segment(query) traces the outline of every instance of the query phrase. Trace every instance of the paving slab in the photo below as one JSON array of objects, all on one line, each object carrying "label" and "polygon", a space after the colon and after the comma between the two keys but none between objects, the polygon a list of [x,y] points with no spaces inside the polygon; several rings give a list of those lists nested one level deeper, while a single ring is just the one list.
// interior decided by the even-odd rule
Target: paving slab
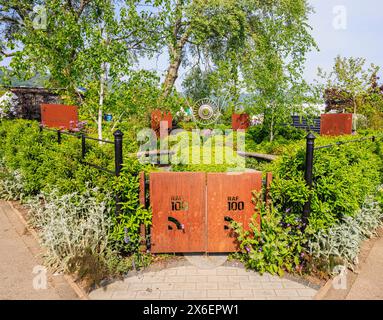
[{"label": "paving slab", "polygon": [[358,273],[354,283],[352,285],[351,289],[346,297],[346,300],[383,300],[383,238],[379,238],[374,244],[365,262],[362,266]]},{"label": "paving slab", "polygon": [[200,263],[204,258],[202,254],[198,259],[198,265],[176,266],[154,271],[146,271],[137,272],[123,279],[94,290],[89,295],[89,299],[112,299],[143,300],[147,299],[184,300],[198,300],[221,299],[245,300],[292,299],[300,300],[313,299],[318,289],[287,278],[265,274],[261,275],[256,272],[246,270],[242,267],[226,265],[215,266],[208,258],[208,264]]},{"label": "paving slab", "polygon": [[5,300],[9,300],[18,299],[22,300],[61,299],[79,299],[78,295],[61,274],[53,274],[43,265],[41,255],[41,249],[35,238],[31,235],[14,210],[7,202],[0,200],[0,299]]}]

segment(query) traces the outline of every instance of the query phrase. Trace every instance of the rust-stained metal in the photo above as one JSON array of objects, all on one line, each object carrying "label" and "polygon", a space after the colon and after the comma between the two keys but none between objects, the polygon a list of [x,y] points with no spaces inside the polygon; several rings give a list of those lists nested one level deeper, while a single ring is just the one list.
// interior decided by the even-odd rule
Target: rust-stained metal
[{"label": "rust-stained metal", "polygon": [[[244,227],[248,231],[250,221],[255,212],[255,208],[252,202],[252,191],[260,192],[262,187],[262,172],[236,173],[207,173],[207,221],[208,225],[207,232],[207,252],[232,252],[238,250],[238,244],[233,233],[229,226],[231,219],[240,222]],[[257,221],[259,225],[260,218],[258,214]]]},{"label": "rust-stained metal", "polygon": [[[168,135],[168,130],[172,130],[172,122],[173,118],[171,113],[169,112],[162,111],[158,109],[152,111],[151,116],[151,127],[155,132],[158,138],[159,137],[161,136],[163,138]],[[166,128],[165,132],[161,132],[161,122],[166,122]]]},{"label": "rust-stained metal", "polygon": [[265,195],[265,199],[266,205],[270,204],[271,201],[270,190],[271,185],[273,177],[271,172],[267,172],[266,175],[266,182]]},{"label": "rust-stained metal", "polygon": [[250,119],[248,114],[242,113],[244,114],[232,114],[232,129],[235,130],[242,129],[247,130],[250,125]]},{"label": "rust-stained metal", "polygon": [[353,114],[340,113],[338,114],[321,114],[321,127],[320,134],[323,135],[335,136],[352,134],[353,120]]},{"label": "rust-stained metal", "polygon": [[72,106],[59,104],[41,104],[41,123],[43,126],[60,129],[64,129],[71,130],[76,128],[78,124],[78,109],[76,106]]},{"label": "rust-stained metal", "polygon": [[[146,187],[145,180],[145,174],[142,170],[139,174],[139,181],[140,185],[139,196],[140,205],[144,207],[146,207],[146,190],[145,185]],[[146,229],[144,224],[141,224],[140,226],[140,230],[141,242],[140,249],[142,252],[146,251]]]},{"label": "rust-stained metal", "polygon": [[151,233],[151,250],[154,253],[177,252],[206,252],[206,240],[205,181],[206,173],[196,172],[152,172],[150,175],[150,199],[153,215]]}]

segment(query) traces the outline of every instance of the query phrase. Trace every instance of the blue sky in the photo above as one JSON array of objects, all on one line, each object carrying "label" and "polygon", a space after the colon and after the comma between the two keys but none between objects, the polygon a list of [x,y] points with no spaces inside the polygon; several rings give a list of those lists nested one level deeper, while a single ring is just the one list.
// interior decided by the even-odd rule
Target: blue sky
[{"label": "blue sky", "polygon": [[[313,28],[312,34],[317,43],[320,50],[319,52],[311,52],[308,56],[306,66],[305,79],[312,80],[316,75],[316,71],[318,66],[328,70],[332,67],[334,58],[338,55],[349,57],[349,56],[366,58],[368,64],[373,63],[383,68],[383,43],[382,39],[383,21],[383,0],[308,0],[317,12],[310,16],[310,24]],[[334,29],[333,22],[336,16],[333,12],[334,7],[341,5],[346,9],[347,23],[346,29]]]},{"label": "blue sky", "polygon": [[[383,69],[383,38],[382,34],[383,28],[383,0],[309,0],[309,3],[314,7],[315,13],[310,15],[309,24],[313,27],[312,34],[320,50],[308,53],[304,78],[311,83],[316,78],[318,66],[329,71],[333,65],[334,59],[338,54],[347,57],[361,57],[366,58],[366,64],[374,63]],[[160,74],[164,73],[167,63],[167,56],[164,54],[157,58],[149,60],[141,60],[141,67],[148,69],[155,70]],[[346,29],[334,28],[334,19],[337,23],[340,12],[345,12],[346,20]],[[180,72],[180,76],[177,82],[177,87],[180,88],[183,78],[189,69],[181,68]]]}]

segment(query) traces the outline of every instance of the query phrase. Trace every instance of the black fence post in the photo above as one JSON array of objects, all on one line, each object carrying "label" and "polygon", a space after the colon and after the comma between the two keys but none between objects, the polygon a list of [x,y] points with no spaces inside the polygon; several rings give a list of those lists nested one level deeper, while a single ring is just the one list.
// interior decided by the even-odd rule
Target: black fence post
[{"label": "black fence post", "polygon": [[[115,156],[115,174],[118,178],[122,169],[123,159],[122,150],[122,146],[123,134],[120,130],[116,130],[113,135],[114,135]],[[121,212],[121,205],[120,203],[121,199],[120,194],[116,193],[116,215],[119,215]]]},{"label": "black fence post", "polygon": [[86,158],[85,157],[86,151],[86,138],[84,133],[82,133],[81,136],[81,143],[82,151],[81,156],[82,154],[82,159]]},{"label": "black fence post", "polygon": [[58,144],[61,144],[61,131],[59,128],[57,131],[57,140]]},{"label": "black fence post", "polygon": [[114,136],[115,154],[115,172],[116,176],[119,176],[122,168],[123,159],[122,156],[122,147],[123,133],[119,130],[118,130],[114,132]]},{"label": "black fence post", "polygon": [[[316,138],[311,132],[306,136],[306,150],[305,171],[305,179],[306,183],[310,190],[311,190],[313,181],[313,171],[314,149],[314,142]],[[305,203],[303,213],[303,222],[307,224],[308,218],[310,216],[311,206],[311,196],[310,194],[308,201]]]}]

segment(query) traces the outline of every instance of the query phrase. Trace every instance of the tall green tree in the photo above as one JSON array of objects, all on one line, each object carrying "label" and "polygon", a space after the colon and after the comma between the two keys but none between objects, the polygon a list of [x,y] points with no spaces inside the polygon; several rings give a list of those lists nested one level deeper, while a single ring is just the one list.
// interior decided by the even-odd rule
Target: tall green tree
[{"label": "tall green tree", "polygon": [[[10,57],[10,69],[15,76],[28,78],[38,72],[49,75],[47,86],[63,88],[71,97],[75,96],[76,88],[80,86],[87,88],[98,86],[98,99],[97,104],[93,102],[88,105],[97,109],[93,117],[97,124],[99,138],[102,138],[102,116],[105,97],[110,83],[118,80],[127,74],[136,57],[144,51],[149,50],[157,45],[156,33],[157,20],[151,10],[141,6],[148,1],[126,0],[122,1],[100,0],[75,0],[67,1],[61,0],[29,1],[25,0],[13,1],[7,1],[1,0],[0,19],[6,23],[3,29],[2,48],[3,57]],[[46,25],[42,28],[36,28],[34,12],[37,5],[43,6],[47,16]]]},{"label": "tall green tree", "polygon": [[379,72],[379,67],[372,64],[368,67],[365,66],[366,60],[363,58],[346,57],[336,56],[333,68],[329,73],[320,68],[318,70],[318,77],[325,82],[320,84],[324,93],[327,90],[334,90],[345,99],[351,99],[353,107],[353,113],[356,115],[358,111],[358,99],[362,97],[368,90],[371,84],[371,78]]},{"label": "tall green tree", "polygon": [[249,38],[241,56],[240,65],[246,89],[250,94],[248,103],[252,108],[254,113],[262,113],[264,117],[264,125],[269,133],[270,142],[274,139],[275,133],[278,126],[289,122],[293,113],[301,112],[303,104],[311,104],[316,101],[316,97],[308,84],[303,80],[302,76],[307,52],[317,47],[310,34],[311,28],[307,23],[309,14],[313,9],[304,1],[277,1],[258,13],[261,18],[258,22],[257,31],[249,34]]},{"label": "tall green tree", "polygon": [[[262,47],[264,42],[269,42],[268,49],[274,52],[280,50],[279,55],[286,60],[294,57],[296,72],[300,72],[300,64],[296,63],[315,44],[309,33],[311,29],[307,23],[311,9],[306,0],[241,0],[237,1],[227,0],[185,1],[170,1],[168,8],[171,19],[167,19],[167,35],[166,42],[169,49],[169,64],[164,83],[164,96],[168,95],[178,75],[178,69],[182,62],[193,61],[195,68],[206,68],[200,73],[202,77],[209,73],[212,91],[220,90],[231,95],[233,101],[237,103],[241,93],[249,90],[246,78],[250,76],[253,80],[257,70],[252,70],[258,59],[264,61],[264,56],[266,52]],[[193,83],[190,81],[186,81],[185,86]]]}]

